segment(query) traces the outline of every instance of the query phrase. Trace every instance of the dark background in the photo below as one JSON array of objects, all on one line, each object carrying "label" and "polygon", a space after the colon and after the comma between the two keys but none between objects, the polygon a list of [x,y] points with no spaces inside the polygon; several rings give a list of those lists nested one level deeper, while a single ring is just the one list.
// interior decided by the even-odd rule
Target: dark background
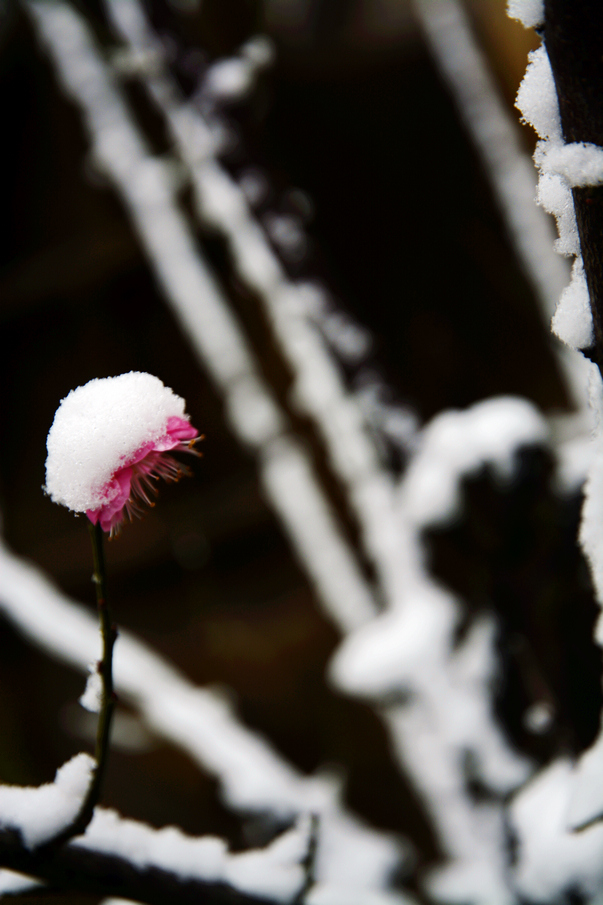
[{"label": "dark background", "polygon": [[[218,685],[235,700],[239,714],[305,771],[331,764],[346,777],[349,803],[376,824],[411,837],[421,866],[437,856],[437,847],[417,799],[390,759],[385,732],[369,707],[335,694],[324,681],[324,669],[337,641],[258,486],[254,463],[229,434],[219,400],[164,303],[119,201],[91,165],[78,111],[64,98],[19,6],[8,4],[1,17],[0,80],[4,125],[0,148],[5,236],[0,248],[0,496],[6,541],[16,551],[42,566],[66,592],[93,606],[86,524],[43,496],[45,439],[60,398],[89,379],[134,370],[150,371],[186,398],[192,421],[206,436],[193,479],[161,489],[159,506],[107,546],[114,617],[174,662],[194,683]],[[293,277],[323,280],[341,309],[371,331],[372,349],[359,363],[341,362],[351,389],[378,375],[391,401],[411,407],[421,423],[446,407],[463,407],[493,394],[522,394],[547,413],[566,410],[569,404],[535,300],[514,256],[482,168],[422,40],[410,8],[405,3],[312,2],[303,21],[283,20],[278,2],[205,0],[201,11],[187,14],[156,0],[151,5],[156,28],[174,47],[173,70],[189,93],[207,65],[261,29],[275,41],[276,58],[251,99],[222,111],[238,137],[223,163],[236,175],[258,167],[270,185],[257,217],[299,210],[301,188],[308,254],[283,261]],[[579,750],[591,741],[598,725],[600,662],[589,641],[595,611],[589,581],[574,542],[580,500],[560,500],[551,492],[551,459],[545,450],[526,450],[514,492],[505,497],[485,472],[466,481],[464,513],[456,525],[430,537],[435,573],[467,597],[467,620],[484,605],[501,612],[501,653],[508,679],[500,691],[500,713],[514,741],[542,762],[560,750]],[[31,785],[51,780],[57,767],[89,741],[77,701],[83,678],[34,650],[1,620],[0,624],[0,779]],[[268,831],[256,821],[244,822],[221,806],[214,783],[177,751],[140,730],[112,753],[104,802],[156,826],[175,822],[189,832],[224,834],[236,847],[260,843]],[[474,1],[469,13],[510,108],[535,36],[505,18],[503,0]],[[290,380],[258,307],[237,284],[218,237],[199,230],[199,238],[242,319],[278,395],[285,395]],[[521,723],[535,669],[557,703],[559,719],[547,738],[530,738]],[[131,102],[158,152],[170,151],[165,136],[134,82],[125,84]],[[80,4],[103,42],[111,43],[99,5]],[[384,458],[397,473],[404,469],[405,453],[385,447]],[[511,637],[525,653],[515,657]]]}]

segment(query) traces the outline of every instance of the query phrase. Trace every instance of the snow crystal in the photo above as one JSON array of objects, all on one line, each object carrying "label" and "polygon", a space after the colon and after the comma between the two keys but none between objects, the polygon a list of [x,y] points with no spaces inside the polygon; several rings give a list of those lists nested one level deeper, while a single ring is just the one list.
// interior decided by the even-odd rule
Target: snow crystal
[{"label": "snow crystal", "polygon": [[507,12],[508,16],[521,22],[526,28],[533,27],[538,27],[544,23],[544,0],[507,0]]},{"label": "snow crystal", "polygon": [[534,158],[537,165],[543,172],[557,174],[563,177],[567,181],[568,185],[573,187],[591,185],[597,185],[603,183],[603,148],[591,143],[581,142],[561,143],[544,141],[538,143]]},{"label": "snow crystal", "polygon": [[593,326],[589,295],[583,263],[581,257],[577,257],[573,265],[571,281],[562,294],[551,323],[552,331],[556,336],[573,349],[585,349],[593,344]]},{"label": "snow crystal", "polygon": [[543,46],[531,52],[528,56],[529,62],[526,72],[519,88],[516,100],[516,106],[522,114],[523,120],[531,125],[542,139],[549,139],[558,142],[562,142],[562,132],[555,84],[548,56]]},{"label": "snow crystal", "polygon": [[80,753],[66,763],[57,771],[54,783],[45,784],[39,787],[23,787],[8,785],[0,786],[0,827],[19,830],[26,846],[31,849],[49,841],[57,835],[76,818],[90,783],[92,771],[96,763],[88,754]]},{"label": "snow crystal", "polygon": [[559,237],[555,242],[555,248],[558,253],[569,256],[579,255],[580,251],[580,245],[572,193],[567,182],[560,174],[545,172],[540,175],[538,186],[537,201],[547,212],[553,215],[556,219]]},{"label": "snow crystal", "polygon": [[69,393],[62,401],[57,411],[47,439],[46,491],[53,500],[77,512],[97,509],[107,501],[104,488],[114,472],[130,457],[148,443],[157,441],[163,437],[170,417],[188,418],[184,411],[186,403],[155,376],[139,372],[131,372],[119,376],[93,380]]}]

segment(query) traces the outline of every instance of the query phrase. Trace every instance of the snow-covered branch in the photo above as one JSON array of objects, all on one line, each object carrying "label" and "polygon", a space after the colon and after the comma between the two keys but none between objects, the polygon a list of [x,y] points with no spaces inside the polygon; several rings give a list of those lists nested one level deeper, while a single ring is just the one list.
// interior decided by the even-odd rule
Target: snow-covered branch
[{"label": "snow-covered branch", "polygon": [[380,591],[386,605],[394,605],[404,587],[404,571],[398,558],[399,530],[394,510],[392,481],[380,464],[357,400],[345,388],[342,374],[310,316],[311,305],[324,304],[324,299],[306,298],[325,293],[293,282],[289,279],[266,234],[256,219],[241,187],[215,157],[219,147],[212,139],[212,128],[195,104],[184,100],[167,67],[161,43],[150,26],[140,0],[107,0],[106,5],[115,28],[133,56],[151,56],[160,63],[159,67],[139,69],[141,81],[165,119],[179,157],[190,173],[195,194],[196,213],[202,223],[218,230],[226,240],[235,272],[242,282],[260,301],[284,357],[294,376],[292,395],[293,405],[316,424],[335,474],[345,487],[348,502],[358,522],[364,549],[375,567]]},{"label": "snow-covered branch", "polygon": [[[575,348],[599,356],[598,292],[589,231],[596,236],[603,142],[596,132],[582,132],[571,108],[579,102],[566,58],[549,59],[545,47],[533,53],[518,102],[538,133],[539,203],[558,220],[557,251],[574,259],[570,284],[568,262],[553,256],[544,216],[532,204],[535,180],[459,0],[414,0],[427,41],[487,173],[516,256],[548,320],[560,295],[553,327],[567,345],[560,360],[574,398],[586,372],[599,438],[588,446],[586,400],[578,402],[578,418],[547,417],[523,397],[502,395],[483,400],[471,392],[417,428],[418,418],[400,416],[396,427],[406,468],[400,476],[389,467],[370,419],[388,415],[375,381],[358,394],[346,366],[366,348],[368,331],[332,311],[329,290],[318,281],[297,280],[286,256],[306,240],[295,218],[260,209],[253,168],[237,170],[228,157],[229,103],[245,104],[274,50],[264,37],[242,38],[222,61],[197,54],[197,88],[178,78],[177,39],[161,29],[165,10],[138,0],[103,0],[92,14],[71,0],[23,0],[22,7],[82,130],[93,167],[117,197],[162,298],[191,350],[192,383],[200,366],[218,398],[217,414],[258,472],[258,485],[304,571],[295,575],[310,607],[316,599],[332,624],[313,679],[326,668],[324,722],[343,711],[363,715],[375,735],[385,726],[379,756],[423,823],[426,859],[403,806],[378,818],[358,793],[345,734],[337,747],[319,746],[307,759],[257,729],[264,717],[195,682],[125,629],[115,652],[115,691],[153,733],[175,747],[213,781],[229,819],[291,826],[264,849],[231,854],[226,843],[214,837],[193,838],[175,827],[158,830],[98,807],[84,834],[56,843],[80,804],[91,760],[81,753],[59,770],[55,782],[36,789],[0,786],[0,867],[0,895],[19,895],[31,878],[47,887],[150,902],[404,905],[410,888],[428,902],[480,905],[562,901],[564,896],[594,897],[603,886],[603,832],[597,821],[603,810],[603,736],[585,753],[597,730],[593,714],[581,749],[554,710],[552,692],[566,680],[565,664],[544,665],[529,644],[543,623],[557,629],[558,564],[539,546],[534,574],[525,575],[505,546],[530,544],[524,509],[509,516],[505,504],[525,491],[553,536],[563,509],[563,532],[577,521],[577,489],[591,463],[580,538],[603,601],[601,382],[595,366],[576,357]],[[0,612],[31,643],[84,675],[98,658],[98,629],[86,610],[0,541]],[[528,24],[550,29],[551,46],[571,31],[556,0],[511,0],[510,8]],[[474,515],[475,549],[448,574],[438,560],[437,545],[449,543],[448,557]],[[495,519],[470,497],[480,480],[509,523],[499,535]],[[586,600],[581,640],[589,641],[596,608],[583,573],[573,576]],[[137,433],[102,481],[137,463],[142,441]],[[55,498],[90,516],[112,502],[104,496],[74,500],[59,493]],[[68,480],[83,462],[79,452],[62,448],[58,463]],[[506,707],[507,657],[519,690],[509,715]],[[111,437],[98,425],[89,446],[95,455]],[[596,686],[597,650],[593,644],[584,655]],[[389,3],[357,3],[359,18]],[[213,254],[232,284],[218,278],[209,262]],[[155,126],[168,152],[152,151]],[[545,567],[552,574],[543,591],[536,585]],[[569,83],[559,110],[557,91],[567,75]],[[595,636],[603,644],[603,619]]]},{"label": "snow-covered branch", "polygon": [[[304,861],[309,843],[308,822],[283,834],[265,849],[232,854],[222,840],[214,837],[191,838],[175,827],[156,830],[147,825],[121,818],[115,811],[98,808],[85,834],[57,847],[45,845],[39,834],[46,818],[54,835],[63,815],[54,809],[58,797],[73,800],[64,794],[67,771],[79,773],[74,760],[59,770],[56,782],[38,789],[0,786],[0,807],[3,813],[0,828],[0,866],[33,878],[53,890],[116,896],[151,903],[208,903],[224,905],[266,905],[277,902],[293,903],[304,884]],[[5,876],[4,894],[9,894],[11,876]],[[13,879],[13,888],[18,891],[20,884]]]},{"label": "snow-covered branch", "polygon": [[[27,3],[42,38],[52,56],[66,92],[80,105],[98,166],[108,175],[124,201],[167,300],[203,366],[225,398],[226,416],[239,441],[258,454],[259,472],[271,501],[276,489],[278,509],[290,537],[332,618],[343,631],[370,617],[375,610],[374,596],[337,524],[337,520],[315,476],[308,454],[289,430],[288,422],[266,381],[239,324],[211,272],[176,201],[176,189],[168,163],[150,154],[145,140],[133,122],[109,65],[105,62],[84,19],[64,2],[33,2]],[[296,481],[277,480],[283,469],[295,470]],[[205,144],[194,129],[195,155]],[[329,565],[332,559],[338,562],[337,574]],[[299,506],[303,500],[316,502],[310,507]]]}]

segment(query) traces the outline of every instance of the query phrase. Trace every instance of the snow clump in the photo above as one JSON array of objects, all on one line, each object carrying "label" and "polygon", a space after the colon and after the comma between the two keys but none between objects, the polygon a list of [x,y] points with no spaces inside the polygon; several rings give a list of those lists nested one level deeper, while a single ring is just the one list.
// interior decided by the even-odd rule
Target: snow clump
[{"label": "snow clump", "polygon": [[150,503],[149,495],[154,489],[153,481],[160,477],[173,481],[188,472],[168,454],[173,451],[194,452],[192,445],[199,436],[185,412],[185,402],[156,377],[146,373],[131,372],[116,377],[93,380],[69,393],[62,401],[57,411],[47,439],[46,490],[52,500],[76,512],[86,512],[93,524],[99,521],[103,530],[115,532],[125,516],[140,515],[140,502]]}]

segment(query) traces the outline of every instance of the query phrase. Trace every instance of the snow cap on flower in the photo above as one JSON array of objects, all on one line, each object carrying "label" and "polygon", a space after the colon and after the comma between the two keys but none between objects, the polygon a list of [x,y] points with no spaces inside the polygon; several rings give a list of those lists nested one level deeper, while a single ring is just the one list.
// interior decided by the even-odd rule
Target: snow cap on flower
[{"label": "snow cap on flower", "polygon": [[138,514],[140,501],[149,502],[147,491],[152,488],[152,479],[160,477],[173,481],[187,471],[169,455],[170,451],[192,451],[189,443],[199,436],[185,412],[185,402],[156,377],[146,373],[132,372],[118,376],[93,380],[71,392],[61,401],[47,439],[46,490],[52,500],[78,512],[85,512],[94,524],[99,520],[104,531],[114,531],[126,515]]}]

